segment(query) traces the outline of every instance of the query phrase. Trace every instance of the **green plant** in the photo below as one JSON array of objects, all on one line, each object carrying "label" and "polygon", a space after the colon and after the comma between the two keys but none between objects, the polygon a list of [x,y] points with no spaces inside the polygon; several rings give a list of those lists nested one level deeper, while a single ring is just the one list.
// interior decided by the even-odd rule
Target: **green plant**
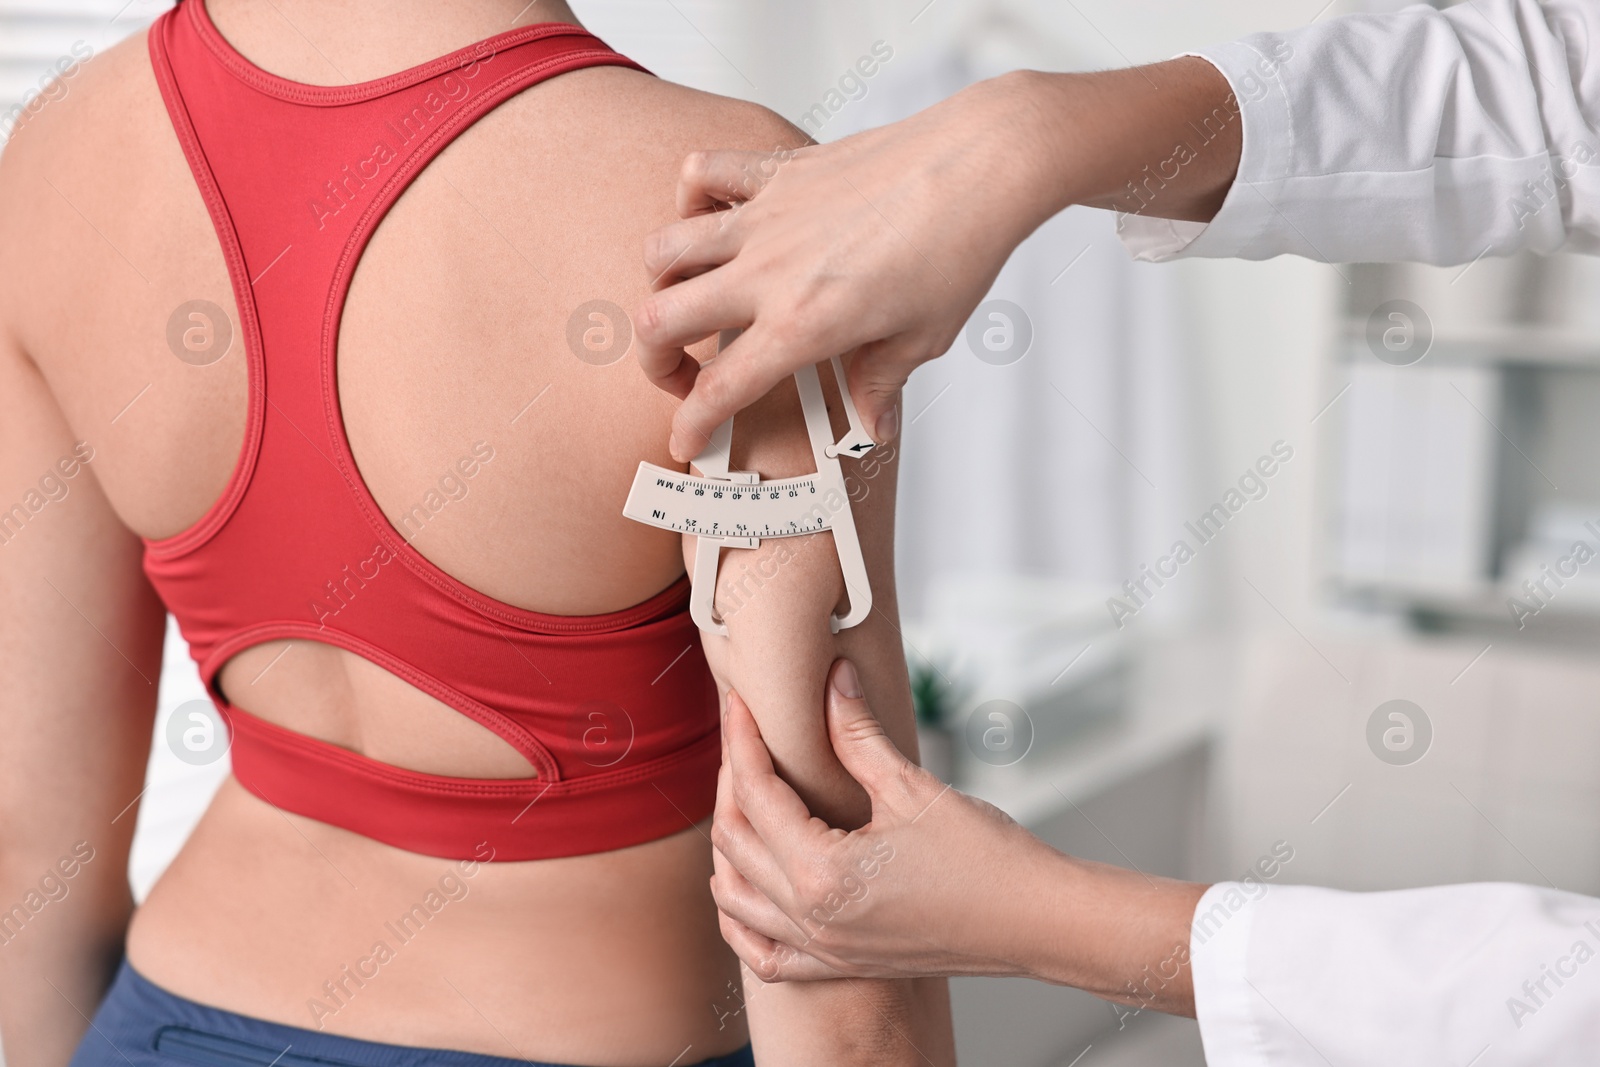
[{"label": "green plant", "polygon": [[916,721],[923,726],[940,728],[953,718],[954,709],[962,698],[965,690],[936,665],[923,658],[914,656],[907,659]]}]

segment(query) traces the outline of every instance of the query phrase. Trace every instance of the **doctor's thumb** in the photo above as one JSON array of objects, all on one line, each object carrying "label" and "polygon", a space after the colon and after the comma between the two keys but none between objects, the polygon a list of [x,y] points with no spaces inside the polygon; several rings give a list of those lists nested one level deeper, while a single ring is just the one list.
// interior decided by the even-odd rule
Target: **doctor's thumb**
[{"label": "doctor's thumb", "polygon": [[846,769],[863,787],[876,803],[888,787],[903,781],[906,770],[916,772],[917,768],[898,750],[870,709],[864,697],[856,669],[848,659],[840,659],[834,664],[827,692],[827,720],[831,742],[836,754]]},{"label": "doctor's thumb", "polygon": [[848,386],[864,426],[878,444],[887,444],[899,435],[900,428],[900,392],[915,364],[909,361],[893,341],[874,343],[864,346],[853,359],[848,371]]}]

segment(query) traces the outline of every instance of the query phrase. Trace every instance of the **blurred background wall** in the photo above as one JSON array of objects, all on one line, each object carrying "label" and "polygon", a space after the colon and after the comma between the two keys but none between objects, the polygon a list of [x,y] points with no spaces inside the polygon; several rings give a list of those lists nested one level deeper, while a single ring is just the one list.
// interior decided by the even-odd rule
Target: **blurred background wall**
[{"label": "blurred background wall", "polygon": [[[1133,265],[1118,244],[1111,214],[1074,208],[1048,223],[1019,250],[949,357],[920,371],[906,392],[899,546],[909,665],[917,682],[927,760],[959,785],[994,800],[1063,849],[1156,873],[1211,879],[1234,877],[1277,846],[1293,850],[1278,879],[1368,890],[1463,880],[1513,880],[1600,894],[1599,564],[1581,560],[1580,543],[1600,556],[1600,478],[1594,474],[1600,404],[1600,276],[1592,263],[1561,255],[1437,268],[1279,261]],[[824,142],[910,114],[974,80],[1020,66],[1073,71],[1150,61],[1257,30],[1292,27],[1354,8],[1321,0],[929,0],[778,3],[767,0],[573,0],[589,27],[666,78],[766,104]],[[1079,993],[1009,980],[955,984],[963,1061],[1003,1067],[1201,1063],[1193,1023],[1127,1015]],[[25,102],[76,44],[100,51],[165,8],[158,0],[0,0],[0,102]],[[174,853],[226,766],[190,767],[156,745],[132,875],[142,893]],[[163,683],[162,716],[203,692],[174,633]],[[1179,541],[1194,558],[1172,562]]]}]

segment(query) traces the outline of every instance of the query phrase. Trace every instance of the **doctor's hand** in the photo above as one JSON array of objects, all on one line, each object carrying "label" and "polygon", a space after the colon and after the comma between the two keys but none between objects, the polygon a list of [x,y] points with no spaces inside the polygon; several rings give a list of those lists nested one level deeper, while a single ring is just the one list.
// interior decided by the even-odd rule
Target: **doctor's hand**
[{"label": "doctor's hand", "polygon": [[725,938],[761,981],[944,975],[1019,975],[1083,988],[1109,999],[1192,1015],[1192,980],[1186,965],[1191,917],[1204,888],[1072,858],[1051,849],[993,806],[962,794],[910,762],[897,750],[863,701],[852,664],[836,662],[827,694],[827,723],[835,753],[872,800],[872,820],[855,831],[838,830],[811,816],[799,796],[777,776],[752,715],[735,693],[729,695],[724,723],[724,754],[713,833],[715,872],[711,882]]},{"label": "doctor's hand", "polygon": [[1022,973],[1019,966],[998,957],[992,931],[976,921],[1008,908],[1007,886],[1027,864],[1048,861],[1047,849],[997,808],[959,793],[903,757],[860,697],[853,666],[842,660],[834,668],[828,696],[828,729],[838,757],[872,800],[871,822],[852,833],[833,828],[809,814],[801,798],[777,776],[753,717],[736,694],[730,694],[724,724],[724,760],[713,831],[716,871],[712,884],[726,939],[762,981],[827,978]]},{"label": "doctor's hand", "polygon": [[[670,448],[678,461],[692,460],[718,426],[802,366],[850,353],[850,390],[868,430],[880,444],[899,432],[898,390],[915,367],[946,352],[1016,246],[1045,220],[1076,202],[1173,219],[1209,220],[1220,207],[1238,166],[1240,122],[1230,122],[1174,176],[1163,176],[1159,196],[1144,187],[1151,161],[1166,159],[1233,100],[1227,80],[1205,59],[1186,57],[1143,68],[1087,74],[1013,73],[976,84],[905,120],[826,144],[765,154],[727,151],[698,152],[685,162],[676,195],[681,220],[649,236],[644,259],[656,289],[633,317],[641,367],[655,383],[684,400],[674,420]],[[711,362],[700,366],[684,349],[728,328],[745,332]]]}]

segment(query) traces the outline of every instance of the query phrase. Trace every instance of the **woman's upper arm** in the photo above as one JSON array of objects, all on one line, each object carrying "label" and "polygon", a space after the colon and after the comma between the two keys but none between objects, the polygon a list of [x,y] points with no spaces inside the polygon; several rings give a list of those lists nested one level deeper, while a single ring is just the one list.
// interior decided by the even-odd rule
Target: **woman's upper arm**
[{"label": "woman's upper arm", "polygon": [[[867,796],[834,755],[824,715],[824,688],[833,659],[846,655],[857,667],[861,685],[886,730],[904,753],[916,758],[916,737],[893,580],[893,527],[897,442],[888,442],[862,460],[841,461],[871,587],[873,609],[863,623],[833,635],[829,618],[847,602],[847,590],[831,534],[765,540],[754,550],[725,550],[719,570],[716,602],[728,636],[703,635],[705,650],[723,693],[734,688],[752,710],[777,769],[818,816],[835,826],[856,827],[871,818]],[[752,974],[746,980],[752,1038],[762,1063],[954,1063],[948,1000],[943,980],[891,981],[840,981],[764,986]],[[815,468],[792,378],[736,419],[731,466],[770,478],[810,473]],[[845,427],[831,374],[822,374],[837,439]],[[693,567],[691,537],[684,547]]]},{"label": "woman's upper arm", "polygon": [[12,1064],[64,1062],[111,974],[132,908],[126,866],[148,752],[160,665],[165,612],[141,572],[139,540],[118,520],[97,483],[93,458],[100,439],[118,431],[110,422],[75,434],[65,421],[38,369],[11,338],[10,325],[0,313],[0,605],[0,676],[6,687],[0,706],[0,938],[0,1022]]},{"label": "woman's upper arm", "polygon": [[[832,634],[829,619],[848,599],[832,534],[764,540],[756,550],[724,550],[718,576],[716,605],[728,629],[728,636],[704,635],[706,653],[724,691],[734,688],[752,709],[780,773],[795,786],[816,813],[836,825],[857,825],[869,816],[865,796],[834,757],[823,716],[824,690],[829,664],[843,654],[856,664],[868,697],[901,749],[915,756],[915,735],[894,590],[893,531],[896,466],[893,441],[860,460],[844,459],[842,465],[871,586],[874,609],[860,625]],[[732,466],[768,479],[810,473],[815,467],[793,378],[735,419]],[[838,436],[844,430],[837,388],[825,366],[821,375]],[[692,538],[686,538],[686,554],[692,553]]]},{"label": "woman's upper arm", "polygon": [[[115,408],[71,425],[49,381],[50,353],[75,332],[61,328],[69,309],[102,300],[98,277],[73,258],[56,220],[70,217],[74,235],[84,223],[51,184],[74,161],[60,147],[83,139],[91,130],[80,110],[53,107],[22,117],[0,156],[0,606],[0,677],[5,683],[0,716],[0,876],[10,877],[14,861],[33,864],[41,853],[55,854],[89,835],[96,851],[126,849],[134,812],[110,823],[142,788],[164,629],[164,611],[141,571],[141,543],[114,512],[99,482],[98,455],[135,431],[136,419],[118,420]],[[126,352],[93,352],[102,367],[125,361]]]}]

